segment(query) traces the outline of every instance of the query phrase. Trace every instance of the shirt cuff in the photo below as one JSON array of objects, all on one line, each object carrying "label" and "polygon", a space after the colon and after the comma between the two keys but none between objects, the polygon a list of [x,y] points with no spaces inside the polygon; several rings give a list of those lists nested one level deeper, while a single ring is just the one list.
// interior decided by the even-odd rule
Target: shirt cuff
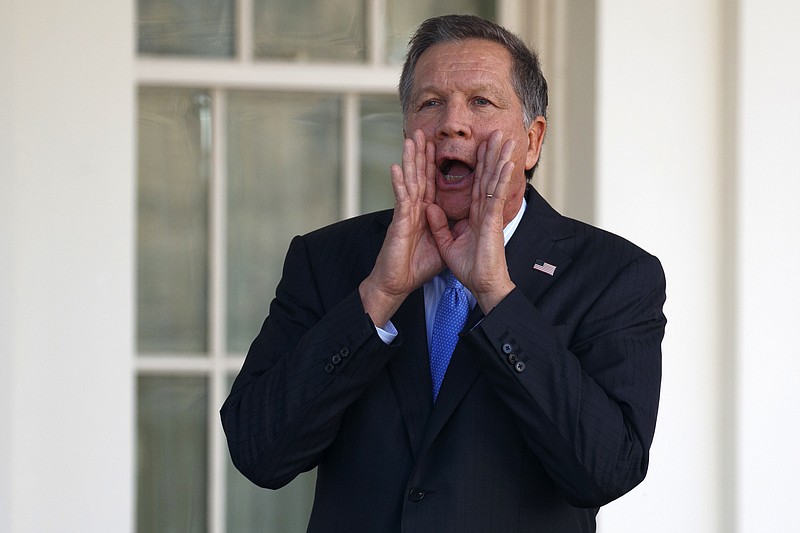
[{"label": "shirt cuff", "polygon": [[375,326],[376,331],[381,340],[387,345],[392,343],[397,336],[398,332],[390,320],[383,328]]}]

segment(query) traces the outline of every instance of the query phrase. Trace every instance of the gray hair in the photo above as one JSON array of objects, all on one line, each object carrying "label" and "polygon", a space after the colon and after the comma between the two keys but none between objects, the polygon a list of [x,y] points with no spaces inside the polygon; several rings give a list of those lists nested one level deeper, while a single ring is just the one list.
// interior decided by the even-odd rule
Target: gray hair
[{"label": "gray hair", "polygon": [[[529,128],[535,117],[540,116],[545,118],[548,101],[547,84],[542,72],[538,56],[520,38],[496,23],[471,15],[446,15],[425,20],[418,28],[410,41],[399,84],[399,94],[404,120],[408,114],[411,103],[415,67],[420,57],[427,49],[436,44],[450,42],[461,42],[468,39],[483,39],[498,43],[508,50],[512,59],[512,85],[522,104],[523,112],[523,121],[525,128]],[[535,167],[524,172],[529,180],[533,174]]]}]

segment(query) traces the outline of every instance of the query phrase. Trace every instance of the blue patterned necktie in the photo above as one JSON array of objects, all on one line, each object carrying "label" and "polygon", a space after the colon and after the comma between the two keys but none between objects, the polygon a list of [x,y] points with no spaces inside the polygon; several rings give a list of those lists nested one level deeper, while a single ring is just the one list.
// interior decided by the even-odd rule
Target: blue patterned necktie
[{"label": "blue patterned necktie", "polygon": [[448,269],[446,277],[446,286],[437,306],[431,339],[430,361],[432,381],[433,400],[435,401],[456,344],[458,340],[458,334],[465,324],[469,308],[469,302],[465,288]]}]

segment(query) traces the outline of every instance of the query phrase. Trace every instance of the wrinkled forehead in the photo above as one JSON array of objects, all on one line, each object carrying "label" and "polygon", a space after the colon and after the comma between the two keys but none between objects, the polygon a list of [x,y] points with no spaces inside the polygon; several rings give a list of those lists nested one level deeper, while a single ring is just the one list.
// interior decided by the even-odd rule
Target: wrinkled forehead
[{"label": "wrinkled forehead", "polygon": [[512,81],[512,56],[506,48],[496,42],[480,39],[469,39],[463,41],[438,43],[428,48],[420,57],[415,66],[413,89],[414,93],[435,86],[447,85],[456,82],[466,82],[496,87],[497,89],[510,88]]},{"label": "wrinkled forehead", "polygon": [[496,42],[485,39],[472,38],[456,41],[446,41],[433,44],[426,49],[418,58],[414,68],[415,74],[419,74],[422,68],[433,66],[441,70],[451,70],[459,68],[459,64],[474,62],[479,64],[483,63],[500,68],[510,67],[512,62],[511,53],[502,45]]}]

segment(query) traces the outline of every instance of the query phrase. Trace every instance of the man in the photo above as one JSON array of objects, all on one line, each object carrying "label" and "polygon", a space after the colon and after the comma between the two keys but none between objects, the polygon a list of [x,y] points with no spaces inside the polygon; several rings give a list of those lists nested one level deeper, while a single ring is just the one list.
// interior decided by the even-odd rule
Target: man
[{"label": "man", "polygon": [[424,21],[411,41],[400,84],[406,138],[401,163],[390,170],[396,202],[394,210],[357,217],[293,239],[270,312],[223,407],[222,418],[234,464],[257,485],[278,489],[302,472],[318,467],[315,501],[308,528],[312,532],[591,532],[599,507],[629,491],[645,477],[658,405],[665,282],[659,260],[621,238],[557,214],[527,182],[537,164],[545,133],[546,85],[536,58],[519,39],[493,23],[471,16],[447,16]]}]

